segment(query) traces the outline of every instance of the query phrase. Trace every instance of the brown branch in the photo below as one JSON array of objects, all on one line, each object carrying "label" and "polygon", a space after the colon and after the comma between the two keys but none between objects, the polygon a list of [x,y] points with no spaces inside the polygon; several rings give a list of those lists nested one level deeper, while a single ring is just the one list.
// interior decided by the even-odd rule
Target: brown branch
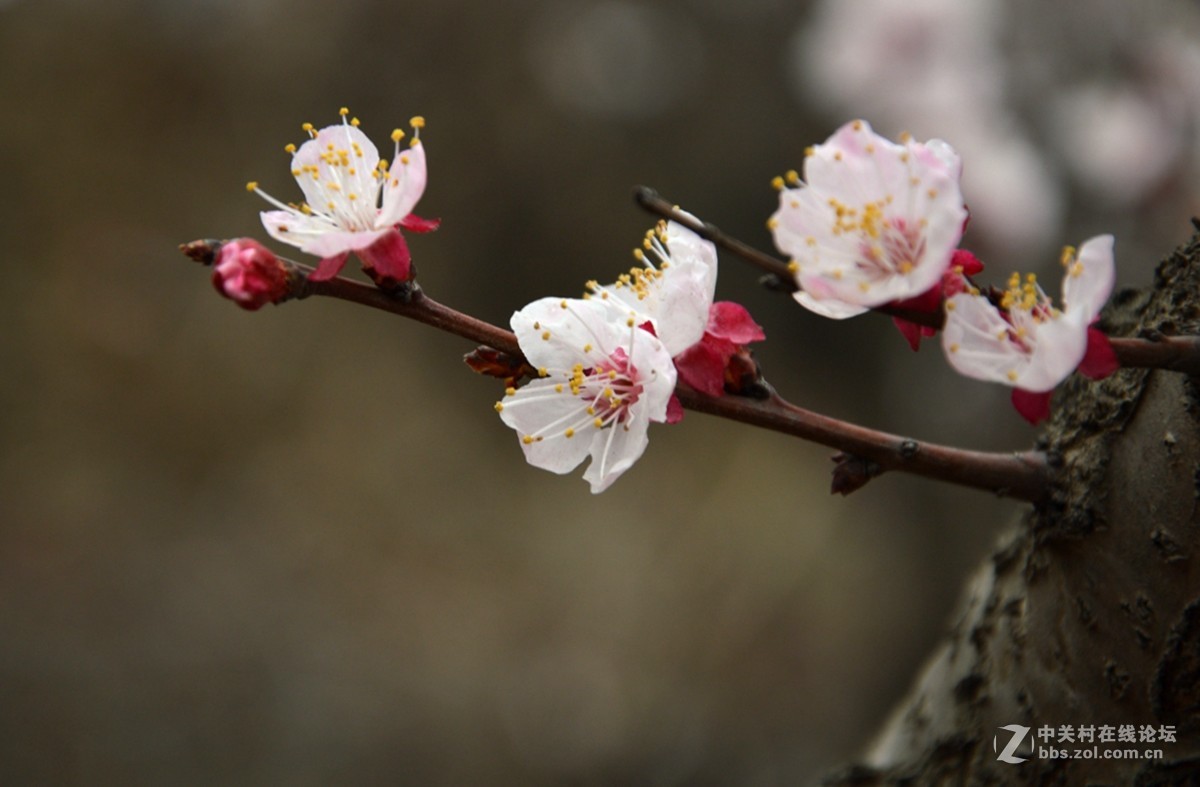
[{"label": "brown branch", "polygon": [[1000,453],[972,451],[914,440],[870,429],[816,413],[790,403],[773,392],[768,399],[761,401],[739,397],[710,398],[680,384],[675,390],[684,407],[802,438],[878,464],[881,469],[906,472],[963,486],[990,491],[998,495],[1037,503],[1048,495],[1051,471],[1042,452]]},{"label": "brown branch", "polygon": [[[708,397],[681,383],[675,391],[683,405],[687,408],[808,440],[878,464],[881,469],[907,472],[1035,503],[1048,496],[1051,475],[1044,455],[1038,452],[1008,453],[977,452],[921,442],[865,428],[792,405],[772,391],[765,401],[738,396]],[[293,276],[291,297],[328,296],[396,314],[508,353],[518,360],[524,357],[513,333],[438,303],[416,288],[405,296],[390,295],[373,286],[340,277],[324,281],[308,281],[312,268],[288,261],[298,275]]]},{"label": "brown branch", "polygon": [[[683,212],[649,187],[639,186],[635,188],[635,202],[648,212],[682,225],[709,241],[768,273],[772,289],[795,293],[799,288],[786,262],[727,235],[714,225]],[[1152,338],[1109,338],[1121,367],[1130,368],[1155,368],[1176,371],[1200,377],[1200,337],[1186,336],[1165,336],[1156,333]],[[884,304],[873,311],[939,330],[943,327],[945,317],[943,311],[921,312]]]}]

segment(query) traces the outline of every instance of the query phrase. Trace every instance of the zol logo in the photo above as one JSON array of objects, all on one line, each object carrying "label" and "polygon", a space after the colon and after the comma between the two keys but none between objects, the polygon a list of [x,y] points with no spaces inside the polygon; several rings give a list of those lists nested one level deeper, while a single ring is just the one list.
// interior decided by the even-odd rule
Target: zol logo
[{"label": "zol logo", "polygon": [[[998,760],[1006,763],[1018,764],[1029,758],[1014,756],[1019,747],[1031,729],[1025,726],[1012,724],[1000,727],[1000,729],[1012,733],[1007,743],[997,756]],[[993,750],[997,751],[999,747],[998,739],[1003,736],[997,734],[993,739]],[[1030,745],[1030,753],[1032,755],[1033,743],[1031,738]]]}]

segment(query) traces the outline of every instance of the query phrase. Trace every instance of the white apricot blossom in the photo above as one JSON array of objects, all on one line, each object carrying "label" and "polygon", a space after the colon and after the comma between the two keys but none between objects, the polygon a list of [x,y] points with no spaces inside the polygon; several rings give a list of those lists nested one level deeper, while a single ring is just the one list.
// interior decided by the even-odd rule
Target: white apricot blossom
[{"label": "white apricot blossom", "polygon": [[614,309],[623,317],[633,317],[639,326],[650,323],[654,334],[660,339],[672,356],[678,355],[702,339],[709,320],[709,312],[714,299],[717,274],[717,253],[714,245],[676,222],[668,222],[647,232],[642,249],[635,250],[635,256],[641,264],[632,268],[611,284],[601,285],[596,281],[588,281],[586,298],[598,299]]},{"label": "white apricot blossom", "polygon": [[841,320],[890,302],[918,296],[938,284],[958,246],[967,214],[959,186],[961,160],[951,146],[937,139],[922,143],[907,138],[896,144],[876,134],[867,123],[858,119],[841,127],[825,143],[806,150],[803,179],[795,170],[776,180],[781,206],[768,222],[778,248],[791,258],[790,266],[800,289],[794,296],[800,304],[823,316]]},{"label": "white apricot blossom", "polygon": [[1061,259],[1066,270],[1063,281],[1061,309],[1055,307],[1031,274],[1024,279],[1014,273],[997,306],[977,292],[963,292],[948,299],[942,341],[948,361],[955,370],[968,377],[1005,384],[1030,393],[1049,392],[1078,367],[1088,351],[1089,330],[1112,291],[1115,275],[1113,235],[1101,235],[1084,242],[1078,251],[1067,247]]},{"label": "white apricot blossom", "polygon": [[590,482],[592,493],[602,492],[639,459],[648,444],[647,432],[650,422],[664,422],[677,377],[670,353],[658,337],[640,327],[634,317],[623,317],[600,300],[541,298],[513,314],[511,324],[526,360],[538,370],[538,377],[520,388],[508,388],[504,399],[494,406],[504,423],[518,432],[528,463],[559,474],[570,472],[588,456],[592,458],[583,478]]},{"label": "white apricot blossom", "polygon": [[425,120],[415,116],[411,121],[414,131],[411,141],[401,148],[404,132],[397,128],[391,133],[396,149],[391,164],[379,156],[377,148],[359,128],[358,118],[348,118],[348,109],[341,108],[342,123],[315,130],[310,122],[302,125],[311,138],[298,147],[290,143],[284,150],[292,154],[291,171],[305,198],[300,204],[286,204],[262,191],[256,182],[247,183],[247,189],[260,195],[278,209],[261,213],[262,224],[273,238],[323,259],[310,278],[327,280],[339,272],[350,252],[357,253],[368,267],[402,282],[408,278],[411,257],[397,226],[424,232],[437,225],[410,215],[425,190],[427,178],[426,156],[418,134]]}]

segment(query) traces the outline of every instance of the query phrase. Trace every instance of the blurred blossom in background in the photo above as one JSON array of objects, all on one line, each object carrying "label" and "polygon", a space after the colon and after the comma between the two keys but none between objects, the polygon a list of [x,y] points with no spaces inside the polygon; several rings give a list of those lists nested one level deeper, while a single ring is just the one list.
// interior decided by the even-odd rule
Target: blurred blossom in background
[{"label": "blurred blossom in background", "polygon": [[[208,274],[175,251],[183,240],[263,234],[248,179],[283,197],[293,188],[283,144],[303,141],[300,123],[331,124],[344,104],[385,149],[385,130],[424,114],[430,181],[420,209],[444,221],[438,233],[409,237],[422,284],[435,298],[499,324],[535,297],[580,294],[587,279],[612,280],[653,221],[631,205],[630,187],[643,182],[751,244],[770,249],[771,181],[848,118],[863,117],[883,133],[945,138],[962,153],[971,223],[965,239],[998,283],[1013,269],[1052,271],[1062,244],[1113,231],[1122,284],[1146,284],[1156,261],[1189,236],[1200,202],[1200,21],[1183,1],[1075,4],[870,0],[815,2],[445,0],[440,3],[12,0],[0,3],[0,138],[9,187],[0,192],[6,305],[0,318],[0,783],[681,783],[797,784],[850,759],[867,741],[950,619],[959,586],[1020,506],[907,478],[883,476],[849,499],[828,497],[829,451],[692,413],[678,426],[656,429],[645,458],[597,498],[580,479],[533,470],[492,409],[499,387],[466,371],[464,342],[377,312],[317,299],[245,313],[212,292]],[[717,297],[745,303],[769,336],[757,353],[771,381],[794,402],[898,433],[985,449],[1023,448],[1035,437],[1007,407],[1007,390],[953,376],[937,352],[911,353],[886,321],[865,317],[835,326],[758,287],[754,270],[723,257]]]}]

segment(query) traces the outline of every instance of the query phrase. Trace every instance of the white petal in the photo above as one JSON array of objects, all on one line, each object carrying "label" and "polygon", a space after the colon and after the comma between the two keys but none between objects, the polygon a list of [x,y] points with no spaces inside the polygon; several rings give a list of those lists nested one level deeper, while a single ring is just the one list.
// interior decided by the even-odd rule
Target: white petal
[{"label": "white petal", "polygon": [[[361,227],[372,226],[379,186],[373,175],[379,159],[376,147],[359,128],[346,124],[337,124],[320,129],[315,137],[302,144],[292,158],[292,170],[308,204],[317,210],[328,211],[330,200],[337,204],[339,213],[356,216]],[[332,165],[322,157],[330,152],[330,145],[333,152],[346,151],[348,166]],[[358,195],[356,200],[348,200],[351,193]],[[317,167],[314,174],[306,167]]]},{"label": "white petal", "polygon": [[[595,429],[587,412],[587,403],[567,390],[561,393],[554,391],[559,381],[542,379],[530,382],[503,400],[500,415],[503,422],[515,430],[519,437],[536,436],[543,438],[527,443],[522,439],[522,446],[527,460],[531,465],[560,474],[569,472],[579,465],[589,453],[590,435]],[[578,433],[569,438],[565,436],[567,429],[573,427]]]},{"label": "white petal", "polygon": [[1087,326],[1068,319],[1064,316],[1038,325],[1036,332],[1036,346],[1025,369],[1021,370],[1016,386],[1035,393],[1052,390],[1076,369],[1086,353],[1087,341]]},{"label": "white petal", "polygon": [[382,209],[377,220],[377,227],[392,226],[400,221],[411,212],[423,194],[427,180],[427,166],[423,142],[405,149],[401,148],[396,160],[392,162],[383,191]]},{"label": "white petal", "polygon": [[1015,382],[1009,373],[1015,373],[1019,379],[1029,362],[1029,357],[1007,338],[1009,325],[994,306],[983,297],[962,293],[949,298],[946,305],[946,322],[942,332],[942,343],[948,362],[959,373],[972,378],[1011,385]]},{"label": "white petal", "polygon": [[531,365],[568,371],[578,362],[592,367],[607,359],[621,343],[624,332],[613,322],[608,308],[597,300],[566,299],[549,297],[535,301],[512,315],[511,325],[522,349]]},{"label": "white petal", "polygon": [[630,345],[627,352],[631,364],[636,370],[638,383],[644,388],[638,402],[630,409],[636,413],[644,412],[649,421],[665,422],[667,406],[676,386],[677,374],[671,354],[661,341],[646,331],[638,329],[630,334]]},{"label": "white petal", "polygon": [[1068,319],[1086,324],[1093,322],[1109,298],[1115,282],[1114,239],[1112,235],[1101,235],[1085,241],[1080,248],[1074,264],[1069,267],[1064,277],[1062,293],[1063,310]]},{"label": "white petal", "polygon": [[792,295],[796,301],[809,310],[823,317],[840,320],[845,319],[859,315],[869,310],[870,308],[846,303],[835,299],[818,299],[801,289]]},{"label": "white petal", "polygon": [[592,494],[597,494],[605,490],[640,458],[648,444],[647,428],[649,424],[644,417],[625,424],[616,424],[611,427],[601,430],[593,437],[590,449],[592,460],[583,476],[591,485]]},{"label": "white petal", "polygon": [[714,291],[715,277],[709,274],[715,269],[705,263],[685,258],[681,260],[672,247],[672,261],[659,283],[659,296],[655,323],[657,334],[672,357],[678,355],[702,339],[706,328]]}]

